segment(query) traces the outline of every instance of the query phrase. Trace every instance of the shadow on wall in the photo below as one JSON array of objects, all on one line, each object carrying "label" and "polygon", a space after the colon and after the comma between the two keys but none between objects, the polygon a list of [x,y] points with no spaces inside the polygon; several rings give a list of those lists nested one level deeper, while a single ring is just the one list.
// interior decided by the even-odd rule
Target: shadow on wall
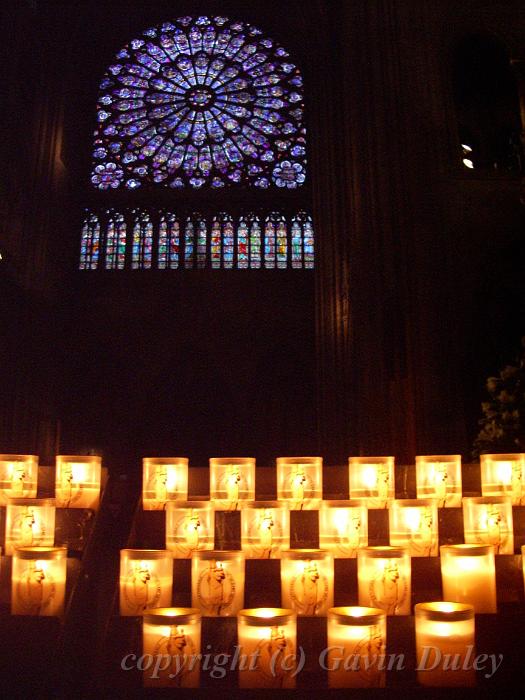
[{"label": "shadow on wall", "polygon": [[521,241],[493,253],[487,262],[480,280],[472,323],[471,342],[465,372],[465,394],[469,399],[468,412],[470,437],[474,438],[478,431],[477,421],[481,418],[480,402],[486,399],[484,389],[486,380],[490,375],[497,374],[506,363],[514,359],[519,351],[521,337],[525,334],[525,248],[525,242]]},{"label": "shadow on wall", "polygon": [[313,275],[294,271],[282,275],[211,273],[207,275],[162,277],[150,275],[148,284],[131,272],[125,284],[119,274],[119,289],[100,274],[81,279],[77,299],[69,311],[71,328],[69,360],[66,367],[68,388],[62,404],[63,430],[62,450],[71,453],[93,449],[102,452],[108,466],[136,469],[142,456],[188,456],[193,464],[206,464],[210,456],[244,455],[257,457],[261,464],[268,463],[280,454],[315,449],[315,360]]}]

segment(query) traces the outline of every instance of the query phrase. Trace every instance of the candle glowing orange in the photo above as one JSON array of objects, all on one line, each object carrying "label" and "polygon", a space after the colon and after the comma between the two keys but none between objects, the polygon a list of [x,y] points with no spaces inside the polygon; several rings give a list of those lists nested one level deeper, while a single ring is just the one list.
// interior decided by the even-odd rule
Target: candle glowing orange
[{"label": "candle glowing orange", "polygon": [[280,558],[282,550],[289,548],[290,532],[290,518],[288,509],[286,504],[280,504],[276,501],[256,501],[247,503],[241,512],[241,523],[242,549],[246,557],[252,559],[261,559]]},{"label": "candle glowing orange", "polygon": [[525,505],[525,454],[485,454],[480,456],[482,491],[482,496],[502,496],[507,495],[511,497],[513,505]]},{"label": "candle glowing orange", "polygon": [[367,507],[372,509],[387,508],[395,496],[394,469],[394,457],[349,457],[349,482],[351,499],[366,499]]},{"label": "candle glowing orange", "polygon": [[255,499],[255,458],[210,458],[210,499],[216,509],[235,510],[242,508],[245,502]]},{"label": "candle glowing orange", "polygon": [[431,498],[436,499],[438,507],[460,507],[462,491],[461,455],[435,455],[431,456],[416,456],[416,471],[417,493],[418,499],[425,498]]},{"label": "candle glowing orange", "polygon": [[356,558],[357,550],[368,545],[368,515],[365,500],[349,500],[347,501],[322,501],[319,513],[319,539],[321,548],[328,550],[337,558]]},{"label": "candle glowing orange", "polygon": [[101,475],[101,458],[96,456],[61,456],[56,457],[55,487],[56,505],[61,508],[84,508],[97,509],[99,504]]},{"label": "candle glowing orange", "polygon": [[291,510],[310,510],[318,508],[323,495],[322,478],[322,457],[278,457],[277,462],[277,488],[278,500],[286,502]]},{"label": "candle glowing orange", "polygon": [[0,505],[6,505],[9,498],[35,498],[37,494],[38,466],[38,457],[30,455],[5,455],[0,455]]},{"label": "candle glowing orange", "polygon": [[238,642],[240,655],[239,672],[239,688],[295,688],[295,679],[294,672],[296,668],[295,658],[296,650],[296,615],[291,609],[271,608],[256,608],[240,610],[237,618]]},{"label": "candle glowing orange", "polygon": [[145,658],[151,657],[153,663],[143,670],[143,685],[147,687],[199,688],[200,672],[201,634],[201,615],[198,609],[190,608],[178,608],[167,607],[147,610],[143,618],[143,654]]},{"label": "candle glowing orange", "polygon": [[186,500],[188,489],[188,459],[183,457],[171,457],[167,458],[143,458],[143,510],[164,510],[167,500]]},{"label": "candle glowing orange", "polygon": [[384,611],[376,608],[353,606],[331,608],[328,612],[328,653],[325,666],[328,670],[329,688],[341,688],[350,687],[357,688],[384,687],[386,679],[385,653],[386,649],[386,615]]},{"label": "candle glowing orange", "polygon": [[466,664],[467,659],[473,655],[475,625],[473,605],[445,602],[416,603],[415,610],[415,617],[418,681],[425,686],[443,687],[452,686],[475,686],[475,670]]},{"label": "candle glowing orange", "polygon": [[120,615],[125,616],[137,616],[141,615],[150,608],[167,606],[171,604],[172,593],[173,563],[171,553],[165,550],[122,549],[120,560]]},{"label": "candle glowing orange", "polygon": [[64,610],[66,578],[67,552],[66,547],[19,547],[13,553],[11,596],[11,614],[16,615],[53,616],[61,616]]},{"label": "candle glowing orange", "polygon": [[512,503],[510,496],[492,497],[471,497],[463,499],[463,518],[465,543],[470,544],[480,543],[493,545],[495,554],[514,554],[513,522]]}]

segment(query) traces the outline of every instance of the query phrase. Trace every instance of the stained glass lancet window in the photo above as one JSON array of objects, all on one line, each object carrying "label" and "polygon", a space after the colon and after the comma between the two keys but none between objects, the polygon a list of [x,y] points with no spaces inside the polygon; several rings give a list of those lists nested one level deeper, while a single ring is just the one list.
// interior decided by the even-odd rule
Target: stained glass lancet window
[{"label": "stained glass lancet window", "polygon": [[80,265],[80,269],[97,269],[98,265],[100,245],[100,225],[98,217],[92,213],[87,215],[84,221],[82,229]]},{"label": "stained glass lancet window", "polygon": [[249,268],[248,225],[244,217],[241,217],[237,231],[237,267],[241,269]]},{"label": "stained glass lancet window", "polygon": [[126,249],[126,223],[122,214],[118,213],[112,213],[109,218],[107,226],[106,236],[105,265],[106,269],[124,269],[125,265]]},{"label": "stained glass lancet window", "polygon": [[119,212],[109,210],[87,214],[82,229],[81,269],[100,269],[115,270],[130,267],[134,270],[192,268],[233,269],[306,269],[314,267],[314,244],[312,220],[308,213],[300,212],[292,217],[276,211],[266,216],[253,213],[236,217],[226,211],[212,217],[195,212],[188,215],[178,215],[174,212],[156,212],[151,208]]},{"label": "stained glass lancet window", "polygon": [[153,232],[153,225],[148,213],[144,213],[136,212],[135,222],[133,228],[132,269],[146,269],[151,268],[152,262]]},{"label": "stained glass lancet window", "polygon": [[182,17],[145,31],[120,50],[101,81],[93,155],[92,185],[101,190],[125,187],[132,190],[144,185],[156,183],[173,188],[210,186],[216,188],[238,184],[264,188],[296,189],[306,181],[304,110],[301,73],[284,48],[250,24],[230,21],[223,17]]},{"label": "stained glass lancet window", "polygon": [[179,265],[180,233],[180,227],[179,222],[173,213],[163,213],[160,217],[158,243],[158,269],[177,269]]}]

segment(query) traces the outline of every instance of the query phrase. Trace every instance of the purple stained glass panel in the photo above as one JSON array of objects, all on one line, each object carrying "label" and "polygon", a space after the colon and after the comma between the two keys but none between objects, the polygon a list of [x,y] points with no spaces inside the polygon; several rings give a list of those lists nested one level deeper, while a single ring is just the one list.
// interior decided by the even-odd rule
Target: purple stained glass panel
[{"label": "purple stained glass panel", "polygon": [[96,189],[107,190],[125,187],[131,189],[154,183],[170,187],[220,187],[238,184],[266,188],[272,185],[288,189],[300,187],[306,180],[304,109],[301,74],[284,49],[249,24],[241,22],[231,23],[226,18],[184,17],[143,32],[145,39],[134,39],[120,51],[101,82],[94,142],[91,182]]}]

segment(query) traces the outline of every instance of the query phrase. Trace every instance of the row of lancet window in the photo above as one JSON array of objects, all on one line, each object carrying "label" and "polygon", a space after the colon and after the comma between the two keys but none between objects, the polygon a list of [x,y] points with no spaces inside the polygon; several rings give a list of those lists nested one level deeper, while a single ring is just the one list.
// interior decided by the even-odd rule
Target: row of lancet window
[{"label": "row of lancet window", "polygon": [[199,214],[183,217],[168,212],[159,214],[138,210],[125,214],[110,210],[102,214],[87,212],[82,228],[80,270],[209,268],[265,269],[314,268],[314,234],[311,216],[303,211],[291,217],[274,212],[266,216],[252,215],[236,217],[223,213],[210,218]]}]

